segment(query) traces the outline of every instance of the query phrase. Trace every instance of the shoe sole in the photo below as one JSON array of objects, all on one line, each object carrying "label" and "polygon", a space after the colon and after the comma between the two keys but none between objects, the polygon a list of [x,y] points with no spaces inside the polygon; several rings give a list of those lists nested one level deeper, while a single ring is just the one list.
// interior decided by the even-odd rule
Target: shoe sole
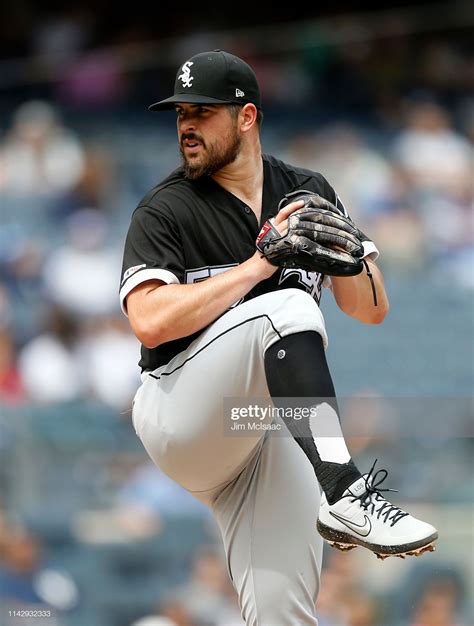
[{"label": "shoe sole", "polygon": [[406,556],[419,556],[427,552],[431,552],[435,551],[435,543],[438,538],[438,532],[432,535],[419,541],[408,544],[401,544],[393,546],[372,544],[342,531],[339,531],[327,526],[318,519],[317,522],[317,529],[321,536],[333,547],[342,551],[348,551],[357,547],[363,547],[373,552],[379,559],[383,560],[391,556],[405,559]]}]

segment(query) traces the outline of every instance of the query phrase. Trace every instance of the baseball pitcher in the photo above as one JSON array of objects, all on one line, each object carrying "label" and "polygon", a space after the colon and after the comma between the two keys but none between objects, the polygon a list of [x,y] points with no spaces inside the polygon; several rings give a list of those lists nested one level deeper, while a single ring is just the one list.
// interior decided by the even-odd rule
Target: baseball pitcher
[{"label": "baseball pitcher", "polygon": [[[262,115],[259,86],[253,70],[241,59],[220,49],[195,55],[178,68],[173,96],[149,106],[152,111],[175,109],[182,165],[146,194],[133,214],[125,245],[120,296],[123,310],[142,345],[141,358],[142,383],[134,398],[133,421],[136,432],[156,466],[211,508],[222,533],[230,576],[238,594],[243,619],[250,626],[315,626],[323,538],[344,551],[360,545],[381,557],[415,555],[432,550],[438,531],[385,499],[381,483],[388,473],[384,470],[360,472],[347,449],[340,426],[337,400],[325,356],[327,334],[319,303],[323,286],[328,286],[341,310],[364,323],[379,324],[389,309],[382,275],[375,262],[378,254],[375,244],[354,224],[331,185],[318,173],[290,165],[262,152],[260,138]],[[264,420],[260,428],[232,436],[226,424],[230,419],[226,398],[267,398],[273,407],[286,409]],[[298,406],[298,419],[288,410],[292,398]]]}]

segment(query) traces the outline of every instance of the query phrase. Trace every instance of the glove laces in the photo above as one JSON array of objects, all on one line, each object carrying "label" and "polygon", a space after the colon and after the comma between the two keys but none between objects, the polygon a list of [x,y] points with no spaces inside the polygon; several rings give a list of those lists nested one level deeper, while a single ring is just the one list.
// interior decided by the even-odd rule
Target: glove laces
[{"label": "glove laces", "polygon": [[374,306],[378,306],[377,294],[375,285],[372,272],[370,271],[369,266],[365,259],[364,257],[362,260],[366,270],[366,273],[370,281],[371,285],[374,304]]}]

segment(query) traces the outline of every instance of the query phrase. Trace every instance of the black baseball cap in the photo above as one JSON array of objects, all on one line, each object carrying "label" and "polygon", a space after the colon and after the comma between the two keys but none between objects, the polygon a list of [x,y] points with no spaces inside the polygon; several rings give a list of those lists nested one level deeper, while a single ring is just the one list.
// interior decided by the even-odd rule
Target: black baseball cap
[{"label": "black baseball cap", "polygon": [[201,104],[218,104],[235,103],[242,104],[253,103],[257,108],[261,108],[260,92],[258,83],[254,72],[250,66],[238,57],[222,50],[215,50],[197,54],[192,57],[181,66],[177,73],[173,96],[153,104],[148,107],[150,111],[156,111],[173,109],[175,104],[179,102]]}]

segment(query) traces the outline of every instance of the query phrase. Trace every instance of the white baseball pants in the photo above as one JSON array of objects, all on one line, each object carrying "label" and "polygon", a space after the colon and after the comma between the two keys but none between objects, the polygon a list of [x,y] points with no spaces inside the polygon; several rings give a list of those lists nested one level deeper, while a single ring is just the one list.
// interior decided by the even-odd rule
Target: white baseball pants
[{"label": "white baseball pants", "polygon": [[286,335],[310,330],[318,332],[327,345],[323,316],[318,306],[309,294],[296,289],[287,289],[260,296],[229,310],[208,327],[187,349],[156,370],[142,374],[143,382],[135,397],[133,412],[134,427],[150,457],[160,469],[212,509],[222,534],[230,575],[238,595],[243,618],[248,626],[317,626],[315,608],[322,558],[322,540],[316,530],[315,524],[319,509],[320,492],[312,466],[297,443],[282,424],[287,436],[273,436],[269,431],[233,436],[224,430],[224,398],[269,398],[264,367],[264,353],[271,345]]}]

